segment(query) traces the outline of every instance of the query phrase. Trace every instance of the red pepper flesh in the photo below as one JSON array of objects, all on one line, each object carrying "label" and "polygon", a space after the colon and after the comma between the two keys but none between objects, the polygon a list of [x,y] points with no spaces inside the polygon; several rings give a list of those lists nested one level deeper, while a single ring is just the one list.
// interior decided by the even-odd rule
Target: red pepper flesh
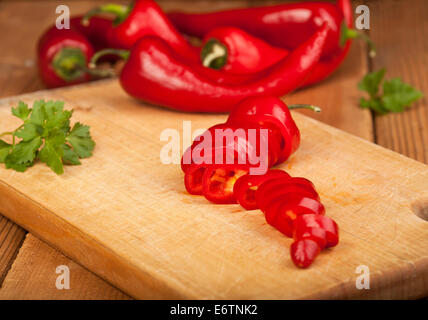
[{"label": "red pepper flesh", "polygon": [[270,202],[280,197],[281,196],[291,192],[297,192],[301,194],[319,201],[319,196],[314,187],[312,183],[308,180],[304,178],[296,177],[292,177],[288,178],[284,178],[267,181],[260,186],[256,194],[256,201],[259,208],[263,210],[268,206]]},{"label": "red pepper flesh", "polygon": [[258,188],[265,181],[279,178],[284,177],[290,177],[285,171],[281,170],[277,170],[270,170],[264,175],[252,175],[248,174],[241,177],[237,180],[234,186],[234,196],[237,201],[241,206],[247,210],[254,210],[258,208],[256,201],[255,195]]},{"label": "red pepper flesh", "polygon": [[309,214],[305,214],[298,217],[295,222],[295,228],[297,233],[297,229],[304,226],[308,228],[320,228],[326,231],[326,247],[333,247],[337,245],[339,241],[339,232],[337,223],[332,219],[328,217],[320,215]]},{"label": "red pepper flesh", "polygon": [[248,166],[241,165],[211,165],[205,169],[203,177],[203,194],[207,200],[215,203],[224,204],[237,203],[233,193],[233,187],[237,179],[243,175],[248,174]]},{"label": "red pepper flesh", "polygon": [[318,244],[314,241],[309,239],[302,239],[292,243],[290,247],[290,253],[292,260],[296,266],[302,268],[306,268],[310,266],[313,262],[320,252],[320,248]]},{"label": "red pepper flesh", "polygon": [[238,104],[231,112],[228,119],[228,123],[256,122],[260,125],[271,124],[275,126],[279,131],[282,138],[281,145],[282,148],[277,163],[282,163],[291,156],[298,148],[300,144],[300,132],[297,127],[286,104],[282,102],[279,98],[273,97],[249,97]]}]

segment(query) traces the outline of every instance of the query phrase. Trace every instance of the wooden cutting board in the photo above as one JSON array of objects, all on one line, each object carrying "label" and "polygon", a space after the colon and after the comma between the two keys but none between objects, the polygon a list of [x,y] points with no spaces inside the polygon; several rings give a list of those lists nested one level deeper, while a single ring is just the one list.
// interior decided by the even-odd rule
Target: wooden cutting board
[{"label": "wooden cutting board", "polygon": [[[336,248],[322,252],[310,269],[297,269],[290,260],[289,249],[291,241],[266,223],[260,211],[245,211],[238,205],[213,205],[200,196],[186,194],[180,165],[165,165],[160,162],[160,151],[166,142],[160,140],[160,134],[166,127],[182,131],[183,120],[192,120],[192,130],[208,127],[225,119],[226,115],[185,114],[143,104],[125,95],[114,79],[71,88],[37,92],[27,95],[0,100],[0,129],[4,131],[15,128],[18,123],[10,114],[10,107],[20,99],[30,103],[39,98],[65,100],[67,106],[76,110],[72,119],[90,125],[93,137],[97,144],[93,157],[84,160],[81,166],[67,166],[62,176],[57,176],[43,164],[38,163],[23,174],[0,167],[0,212],[97,274],[136,298],[231,299],[340,298],[385,298],[397,296],[416,297],[428,294],[428,221],[428,166],[387,150],[294,112],[293,114],[302,134],[301,148],[288,161],[280,166],[294,176],[304,176],[314,182],[326,207],[326,213],[339,223],[342,241]],[[370,269],[370,289],[356,289],[357,269],[362,264]]]}]

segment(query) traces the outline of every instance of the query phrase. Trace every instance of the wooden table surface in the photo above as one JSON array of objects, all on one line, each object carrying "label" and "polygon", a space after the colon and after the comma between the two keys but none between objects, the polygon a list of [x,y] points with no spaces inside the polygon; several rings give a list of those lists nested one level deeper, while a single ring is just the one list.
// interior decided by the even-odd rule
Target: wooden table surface
[{"label": "wooden table surface", "polygon": [[[354,7],[359,4],[365,4],[369,6],[371,14],[370,21],[371,26],[370,35],[378,47],[378,55],[373,61],[368,58],[366,46],[360,42],[355,42],[349,56],[339,71],[326,81],[314,87],[294,93],[286,98],[287,103],[309,102],[323,107],[323,112],[319,115],[307,114],[329,124],[422,162],[428,163],[428,106],[426,97],[404,113],[379,116],[358,108],[358,101],[362,94],[357,88],[357,83],[366,72],[387,67],[387,77],[400,77],[420,90],[424,93],[428,92],[428,44],[425,40],[428,36],[428,4],[425,0],[399,1],[362,1],[354,1]],[[0,215],[0,299],[130,299],[125,294],[74,262],[7,219]],[[16,1],[0,0],[0,28],[1,32],[0,53],[0,98],[43,89],[36,70],[35,47],[37,39],[44,29],[55,21],[55,9],[58,4],[65,4],[70,7],[72,15],[81,13],[105,1]],[[188,1],[171,0],[158,2],[165,9],[180,9],[192,11],[259,5],[263,3],[274,3],[278,1],[262,1],[246,0],[224,1],[204,0]],[[57,278],[56,269],[60,264],[70,267],[70,290],[58,290],[54,284]]]}]

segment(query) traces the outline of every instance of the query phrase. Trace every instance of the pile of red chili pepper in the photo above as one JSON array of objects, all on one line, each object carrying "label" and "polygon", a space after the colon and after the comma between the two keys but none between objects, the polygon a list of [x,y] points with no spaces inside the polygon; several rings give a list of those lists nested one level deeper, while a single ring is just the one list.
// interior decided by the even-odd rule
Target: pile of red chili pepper
[{"label": "pile of red chili pepper", "polygon": [[[224,204],[237,202],[244,208],[248,210],[260,209],[265,215],[266,221],[280,232],[289,237],[295,237],[290,250],[292,259],[297,266],[305,268],[311,264],[322,249],[335,246],[338,242],[338,226],[332,219],[324,216],[325,209],[313,184],[305,178],[292,177],[284,171],[269,168],[286,160],[296,151],[300,143],[300,133],[291,115],[289,110],[299,106],[287,106],[277,97],[250,97],[239,103],[233,110],[225,123],[215,125],[194,140],[193,144],[187,149],[182,158],[182,169],[185,174],[184,180],[186,189],[190,194],[203,195],[211,202]],[[260,135],[250,140],[250,129],[259,131]],[[256,167],[265,169],[255,175],[250,171]],[[260,148],[264,145],[268,145],[267,152],[263,153]],[[267,134],[262,139],[261,130]],[[252,161],[256,157],[258,162]]]},{"label": "pile of red chili pepper", "polygon": [[[251,96],[282,96],[298,88],[314,84],[329,76],[341,63],[347,55],[352,39],[359,35],[352,27],[352,9],[349,0],[337,0],[336,4],[325,2],[308,2],[240,9],[201,14],[192,14],[173,12],[166,15],[153,0],[137,0],[130,6],[108,4],[95,8],[82,17],[75,17],[72,21],[70,30],[58,30],[53,27],[42,38],[39,45],[39,64],[42,78],[48,86],[58,86],[86,81],[109,73],[105,70],[97,71],[96,64],[100,59],[117,55],[127,60],[120,74],[120,82],[124,90],[132,96],[143,101],[183,111],[210,112],[228,112],[242,99]],[[196,47],[190,44],[180,32],[202,38],[202,47]],[[94,55],[92,51],[102,49]]]}]

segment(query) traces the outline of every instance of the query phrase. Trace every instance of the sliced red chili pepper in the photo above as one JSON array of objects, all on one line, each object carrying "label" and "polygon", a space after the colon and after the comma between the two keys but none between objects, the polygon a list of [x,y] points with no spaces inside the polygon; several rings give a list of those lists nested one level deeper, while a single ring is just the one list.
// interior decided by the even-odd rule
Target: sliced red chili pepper
[{"label": "sliced red chili pepper", "polygon": [[[205,149],[209,148],[213,150],[225,147],[225,150],[229,150],[229,154],[224,153],[221,162],[216,161],[220,158],[213,157],[209,163],[245,164],[267,168],[273,165],[277,158],[277,154],[273,151],[278,148],[277,140],[273,138],[269,138],[269,128],[267,136],[261,134],[259,130],[264,128],[259,128],[251,126],[238,126],[226,123],[213,126],[195,139],[191,147],[186,150],[181,160],[181,166],[184,173],[187,169],[187,166],[194,162],[195,158],[198,159],[204,158]],[[250,130],[257,130],[252,134],[250,139]],[[267,153],[262,147],[267,145]],[[217,130],[223,130],[223,132],[217,132]],[[233,158],[233,161],[229,161]]]},{"label": "sliced red chili pepper", "polygon": [[283,146],[278,162],[280,163],[286,160],[290,155],[296,151],[300,143],[300,133],[296,125],[286,104],[282,102],[279,98],[273,97],[250,97],[240,102],[231,112],[228,119],[227,123],[238,123],[248,121],[256,122],[265,127],[268,124],[274,125],[276,129],[280,132],[282,139],[281,145]]},{"label": "sliced red chili pepper", "polygon": [[244,208],[248,210],[253,210],[258,208],[256,201],[255,195],[256,191],[260,185],[264,182],[268,180],[275,179],[281,177],[290,177],[289,174],[282,170],[270,170],[264,175],[253,175],[247,174],[239,178],[236,182],[234,186],[234,195],[238,203]]},{"label": "sliced red chili pepper", "polygon": [[258,206],[262,211],[273,200],[274,200],[289,193],[299,193],[308,197],[315,199],[319,201],[320,200],[319,196],[314,187],[312,183],[308,180],[304,178],[296,177],[288,179],[284,178],[280,179],[276,179],[276,181],[268,181],[261,186],[260,185],[260,190],[256,194],[256,201]]},{"label": "sliced red chili pepper", "polygon": [[326,217],[319,215],[312,214],[312,215],[307,214],[305,215],[301,215],[296,217],[293,227],[294,228],[293,237],[296,241],[303,239],[310,239],[316,241],[322,250],[327,244],[327,233],[323,228],[318,225],[310,223],[303,217],[308,216]]},{"label": "sliced red chili pepper", "polygon": [[302,268],[306,268],[310,266],[313,262],[320,252],[320,248],[317,242],[310,239],[302,239],[300,240],[294,241],[290,247],[290,253],[292,260],[296,266]]},{"label": "sliced red chili pepper", "polygon": [[203,176],[206,166],[205,164],[194,164],[190,165],[185,173],[184,180],[185,187],[187,191],[191,194],[196,195],[202,195],[203,187],[202,180]]},{"label": "sliced red chili pepper", "polygon": [[266,221],[271,225],[287,236],[292,238],[294,228],[293,223],[298,215],[309,214],[319,214],[323,215],[325,212],[324,206],[317,200],[305,196],[298,193],[291,193],[287,195],[270,202],[270,204],[264,210]]},{"label": "sliced red chili pepper", "polygon": [[203,177],[203,193],[206,198],[210,201],[216,203],[220,203],[224,204],[229,203],[237,203],[233,193],[233,188],[236,181],[239,177],[248,173],[248,166],[230,165],[211,165],[206,168]]},{"label": "sliced red chili pepper", "polygon": [[295,222],[296,237],[299,238],[299,234],[303,232],[297,229],[303,230],[305,228],[320,228],[326,231],[326,247],[332,247],[337,245],[339,241],[339,232],[337,223],[332,219],[328,217],[320,215],[314,214],[305,214],[298,217]]}]

